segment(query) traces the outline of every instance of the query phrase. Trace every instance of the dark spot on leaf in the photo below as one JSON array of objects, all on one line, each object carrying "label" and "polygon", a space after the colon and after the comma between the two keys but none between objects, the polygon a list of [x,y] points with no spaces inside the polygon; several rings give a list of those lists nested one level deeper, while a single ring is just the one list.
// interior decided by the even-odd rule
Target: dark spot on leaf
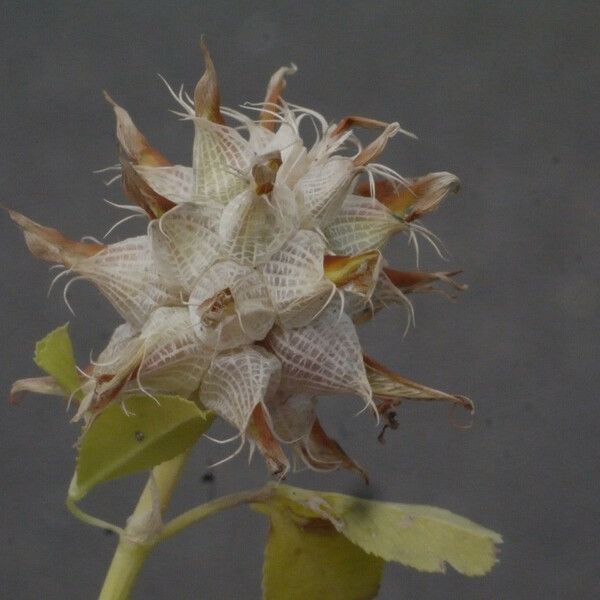
[{"label": "dark spot on leaf", "polygon": [[352,514],[353,519],[360,519],[369,520],[373,508],[371,504],[366,502],[360,501],[358,497],[353,499],[347,505],[345,510],[348,514]]},{"label": "dark spot on leaf", "polygon": [[401,519],[398,524],[400,527],[407,528],[412,526],[415,519],[414,515],[406,514]]},{"label": "dark spot on leaf", "polygon": [[136,431],[135,433],[135,437],[138,442],[140,442],[144,441],[145,437],[143,432],[139,431]]},{"label": "dark spot on leaf", "polygon": [[214,481],[215,477],[213,473],[209,471],[206,471],[202,476],[201,480],[205,483],[211,483]]}]

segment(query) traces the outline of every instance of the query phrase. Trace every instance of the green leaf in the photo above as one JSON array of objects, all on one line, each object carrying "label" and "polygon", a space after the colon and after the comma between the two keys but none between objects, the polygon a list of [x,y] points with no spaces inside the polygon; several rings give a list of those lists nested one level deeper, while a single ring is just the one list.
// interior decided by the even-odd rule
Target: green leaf
[{"label": "green leaf", "polygon": [[68,494],[74,500],[82,499],[96,484],[148,469],[173,458],[189,448],[210,425],[214,417],[212,413],[200,410],[195,403],[176,396],[157,396],[158,404],[144,394],[125,398],[128,415],[119,402],[108,406],[91,425],[81,440],[75,477]]},{"label": "green leaf", "polygon": [[68,330],[69,324],[67,323],[53,331],[36,343],[34,357],[34,361],[40,368],[53,377],[56,381],[67,393],[71,393],[77,389],[80,385],[80,379],[76,367],[72,345]]},{"label": "green leaf", "polygon": [[395,561],[422,571],[433,572],[445,572],[446,563],[464,575],[474,576],[487,574],[496,562],[496,544],[502,541],[501,536],[449,511],[435,507],[367,501],[337,494],[326,494],[325,499],[335,513],[346,525],[344,533],[353,542],[365,550],[381,557],[388,561]]},{"label": "green leaf", "polygon": [[304,514],[327,519],[349,540],[367,552],[388,561],[394,561],[426,572],[445,572],[445,565],[449,564],[460,573],[471,576],[486,574],[496,563],[496,544],[503,542],[500,535],[446,510],[430,506],[399,504],[366,500],[340,494],[305,490],[281,485],[274,489],[279,501],[300,511]]},{"label": "green leaf", "polygon": [[265,600],[364,600],[376,597],[383,569],[384,561],[363,551],[340,534],[328,520],[317,518],[308,518],[300,516],[288,508],[263,505],[262,511],[269,514],[271,523],[265,554],[263,572],[263,591]]}]

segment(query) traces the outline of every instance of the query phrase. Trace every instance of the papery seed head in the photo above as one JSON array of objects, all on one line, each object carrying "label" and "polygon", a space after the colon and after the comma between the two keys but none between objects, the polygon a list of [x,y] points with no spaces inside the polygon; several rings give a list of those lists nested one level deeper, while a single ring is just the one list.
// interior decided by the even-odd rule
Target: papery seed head
[{"label": "papery seed head", "polygon": [[[35,257],[66,266],[66,270],[93,283],[127,323],[118,327],[98,359],[82,369],[76,417],[87,425],[112,402],[120,402],[125,411],[129,394],[147,394],[150,408],[160,394],[176,394],[201,403],[237,430],[238,454],[247,442],[262,453],[272,475],[282,479],[291,467],[284,448],[288,446],[313,470],[351,469],[367,478],[361,467],[324,430],[318,418],[319,395],[350,394],[388,428],[396,427],[395,409],[402,400],[438,400],[472,409],[470,400],[410,381],[364,355],[355,326],[391,304],[403,304],[412,318],[412,307],[404,293],[435,290],[435,284],[445,284],[458,291],[465,288],[452,279],[458,272],[397,271],[387,266],[381,250],[393,235],[405,232],[413,242],[418,234],[435,243],[436,237],[414,222],[437,208],[448,193],[458,191],[458,178],[444,171],[409,180],[376,161],[395,134],[406,133],[398,124],[352,114],[332,124],[318,112],[282,100],[287,77],[297,71],[295,66],[279,68],[271,77],[263,103],[245,105],[245,112],[221,106],[216,69],[205,42],[200,42],[206,68],[192,96],[169,89],[183,111],[177,114],[194,125],[192,166],[172,165],[141,133],[126,110],[105,94],[115,113],[121,177],[125,194],[149,219],[145,232],[110,245],[74,241],[13,211],[9,211]],[[61,390],[51,378],[16,381],[12,391],[15,400],[23,392],[55,393]],[[357,129],[377,130],[376,138],[364,145],[358,138]],[[301,135],[310,120],[315,132],[308,141]]]}]

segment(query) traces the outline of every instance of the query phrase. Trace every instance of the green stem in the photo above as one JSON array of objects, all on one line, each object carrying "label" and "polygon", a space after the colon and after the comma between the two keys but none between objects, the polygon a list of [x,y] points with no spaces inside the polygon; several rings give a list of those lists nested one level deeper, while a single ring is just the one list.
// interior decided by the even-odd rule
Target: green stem
[{"label": "green stem", "polygon": [[[190,525],[223,510],[243,504],[267,500],[272,494],[273,487],[268,484],[260,489],[240,492],[219,498],[191,509],[168,522],[157,531],[142,539],[133,524],[142,521],[155,510],[157,499],[162,514],[166,508],[186,462],[189,452],[185,453],[154,468],[152,473],[124,530],[119,530],[119,542],[99,596],[99,600],[126,600],[130,597],[133,587],[145,560],[157,543],[175,535]],[[95,518],[86,515],[86,521],[95,520]],[[100,522],[106,528],[106,523]]]},{"label": "green stem", "polygon": [[121,538],[108,571],[101,591],[99,596],[99,600],[128,600],[138,575],[146,558],[152,549],[153,545],[143,545],[129,542],[126,538]]},{"label": "green stem", "polygon": [[124,535],[124,530],[114,524],[98,518],[91,515],[79,508],[73,498],[69,494],[67,497],[66,504],[69,511],[78,519],[87,524],[106,530],[111,531],[119,536]]},{"label": "green stem", "polygon": [[268,499],[272,493],[270,486],[266,486],[256,490],[248,490],[221,497],[193,508],[183,513],[165,524],[159,537],[160,542],[175,535],[192,524],[223,510],[244,504],[261,501]]},{"label": "green stem", "polygon": [[[157,542],[158,538],[141,541],[131,535],[130,527],[126,527],[120,534],[118,545],[99,596],[99,600],[125,600],[129,598],[135,582],[145,560]],[[171,460],[163,463],[154,468],[148,481],[128,522],[131,523],[152,511],[155,500],[157,493],[161,516],[167,506],[189,455],[189,450]]]}]

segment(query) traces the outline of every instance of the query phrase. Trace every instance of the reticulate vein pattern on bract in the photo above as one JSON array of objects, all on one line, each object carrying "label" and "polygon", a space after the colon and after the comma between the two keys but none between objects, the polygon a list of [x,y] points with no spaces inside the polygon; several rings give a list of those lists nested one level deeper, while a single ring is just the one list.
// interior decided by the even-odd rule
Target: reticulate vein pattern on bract
[{"label": "reticulate vein pattern on bract", "polygon": [[[221,106],[216,72],[208,51],[203,47],[206,69],[192,96],[169,89],[179,105],[177,114],[195,128],[192,166],[174,165],[150,144],[127,112],[106,94],[116,116],[119,159],[118,175],[133,212],[148,217],[147,233],[112,244],[72,240],[11,210],[11,217],[21,228],[30,251],[37,257],[64,267],[62,274],[91,281],[124,319],[96,360],[82,368],[75,420],[81,420],[85,429],[111,403],[120,403],[126,412],[128,395],[145,393],[150,404],[162,394],[175,394],[201,403],[238,430],[239,447],[259,448],[273,474],[283,478],[290,468],[289,456],[313,469],[327,471],[342,467],[365,473],[323,429],[316,414],[317,396],[343,393],[357,396],[384,427],[395,427],[395,408],[403,399],[440,400],[472,409],[469,399],[433,389],[400,376],[363,354],[355,327],[394,303],[403,306],[410,321],[412,310],[408,293],[464,289],[452,279],[457,273],[393,270],[384,259],[380,250],[394,234],[402,234],[415,244],[419,236],[434,244],[437,239],[416,221],[437,208],[447,194],[459,190],[458,178],[444,171],[408,179],[376,161],[392,136],[405,133],[399,125],[353,115],[331,124],[318,112],[283,101],[282,92],[295,67],[281,67],[270,79],[264,103],[244,105],[245,113]],[[20,381],[17,390],[56,393],[56,386],[32,379]],[[372,129],[372,142],[363,145],[354,131]],[[301,138],[300,128],[311,130],[311,144]]]}]

